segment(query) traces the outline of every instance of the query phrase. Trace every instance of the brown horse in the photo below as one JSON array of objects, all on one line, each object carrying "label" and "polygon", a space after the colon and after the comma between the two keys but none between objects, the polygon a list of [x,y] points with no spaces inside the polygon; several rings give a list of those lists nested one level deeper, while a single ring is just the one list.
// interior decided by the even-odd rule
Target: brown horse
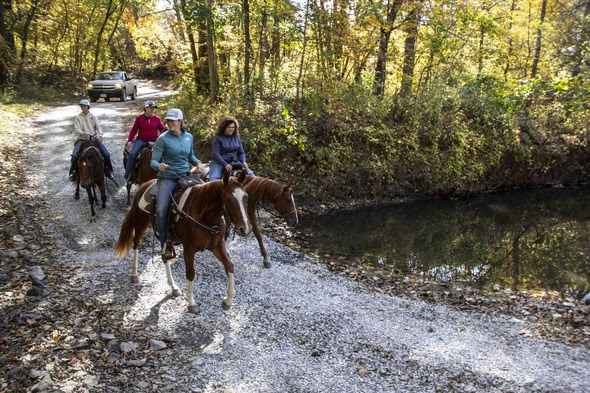
[{"label": "brown horse", "polygon": [[255,212],[257,203],[260,202],[272,202],[275,209],[281,217],[285,219],[289,225],[296,225],[298,221],[297,209],[295,203],[291,186],[280,183],[267,178],[252,176],[247,176],[244,183],[246,191],[248,195],[248,217],[252,226],[252,230],[258,242],[263,260],[263,266],[267,268],[271,267],[270,260],[263,244],[259,230]]},{"label": "brown horse", "polygon": [[[195,252],[209,249],[223,265],[227,276],[227,296],[222,303],[223,308],[227,310],[231,307],[234,291],[233,275],[234,269],[233,264],[228,254],[224,237],[226,225],[223,215],[224,209],[229,215],[236,228],[239,235],[246,236],[250,233],[251,229],[246,212],[248,197],[242,184],[245,179],[245,175],[235,178],[225,174],[222,180],[207,183],[190,188],[187,195],[176,225],[176,235],[183,246],[187,285],[186,296],[188,303],[188,311],[194,313],[198,310],[192,295],[192,287],[195,274],[194,263]],[[117,257],[121,258],[127,255],[133,244],[134,253],[132,265],[131,282],[138,282],[138,253],[142,237],[150,222],[150,214],[142,210],[139,206],[144,193],[156,180],[151,180],[142,184],[136,193],[132,207],[127,213],[122,224],[119,237],[114,247]],[[179,296],[180,292],[173,279],[168,261],[164,261],[168,284],[171,288],[173,296]]]},{"label": "brown horse", "polygon": [[96,194],[96,186],[98,186],[101,194],[102,208],[105,208],[107,200],[104,171],[104,160],[99,148],[98,141],[84,141],[82,143],[78,160],[78,173],[76,187],[75,198],[79,200],[80,194],[80,185],[86,189],[91,209],[91,215],[95,217],[94,203],[98,201]]},{"label": "brown horse", "polygon": [[[140,162],[136,164],[137,168],[132,174],[133,184],[137,184],[140,185],[145,182],[152,179],[156,178],[156,172],[150,165],[151,158],[152,154],[152,149],[144,155],[142,157],[140,151],[139,157],[141,155]],[[131,202],[130,192],[132,185],[128,183],[126,186],[127,192],[127,206],[130,206]],[[124,167],[127,163],[127,154],[124,157]]]}]

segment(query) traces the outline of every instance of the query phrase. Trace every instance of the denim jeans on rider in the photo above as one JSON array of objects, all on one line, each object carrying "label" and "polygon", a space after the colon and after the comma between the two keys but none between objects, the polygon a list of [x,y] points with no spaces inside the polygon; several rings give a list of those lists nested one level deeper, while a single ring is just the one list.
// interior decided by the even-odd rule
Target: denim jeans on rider
[{"label": "denim jeans on rider", "polygon": [[168,213],[172,198],[172,194],[179,179],[165,179],[159,178],[157,181],[156,210],[156,223],[159,240],[162,248],[163,248],[166,240],[168,229]]},{"label": "denim jeans on rider", "polygon": [[[215,160],[213,158],[210,162],[209,169],[209,180],[212,181],[222,179],[224,167]],[[256,176],[255,175],[252,170],[248,168],[246,171],[248,175],[252,176]]]},{"label": "denim jeans on rider", "polygon": [[139,140],[135,140],[132,144],[132,146],[130,150],[125,171],[124,177],[127,181],[129,179],[128,178],[131,174],[133,170],[135,165],[135,161],[138,154],[141,150],[145,144],[146,142]]},{"label": "denim jeans on rider", "polygon": [[[78,156],[79,153],[81,149],[81,145],[84,140],[80,139],[76,141],[74,149],[72,153],[71,160],[71,164],[73,168],[77,164]],[[99,143],[99,149],[103,156],[107,167],[108,169],[112,170],[112,167],[110,158],[110,154],[104,145],[105,144]]]}]

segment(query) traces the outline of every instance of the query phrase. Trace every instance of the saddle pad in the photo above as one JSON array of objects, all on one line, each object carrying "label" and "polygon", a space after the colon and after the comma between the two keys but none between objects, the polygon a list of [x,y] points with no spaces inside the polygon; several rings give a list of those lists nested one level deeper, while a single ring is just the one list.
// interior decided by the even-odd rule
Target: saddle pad
[{"label": "saddle pad", "polygon": [[139,201],[138,206],[141,210],[145,212],[150,214],[155,211],[155,206],[152,206],[152,201],[154,201],[157,194],[157,182],[153,182],[145,191]]},{"label": "saddle pad", "polygon": [[[155,200],[157,193],[157,181],[149,186],[145,191],[139,201],[138,206],[141,210],[149,214],[155,211],[155,206],[152,206],[153,201],[155,204]],[[191,190],[190,187],[183,191],[179,198],[175,192],[174,199],[178,201],[178,210],[182,210],[185,203]],[[180,217],[179,213],[175,213],[173,219],[174,223],[178,221]]]}]

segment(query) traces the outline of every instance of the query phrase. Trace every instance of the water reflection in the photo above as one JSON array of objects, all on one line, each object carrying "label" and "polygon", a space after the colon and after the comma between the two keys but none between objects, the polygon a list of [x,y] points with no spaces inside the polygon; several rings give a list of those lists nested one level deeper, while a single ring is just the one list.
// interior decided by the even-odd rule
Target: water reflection
[{"label": "water reflection", "polygon": [[436,200],[377,207],[349,212],[340,212],[302,221],[300,230],[311,247],[321,255],[326,255],[358,265],[380,265],[383,269],[433,278],[440,281],[466,280],[474,284],[496,284],[517,289],[547,289],[563,291],[583,291],[588,289],[590,281],[589,235],[590,217],[590,188],[569,188],[514,191],[458,201]]}]

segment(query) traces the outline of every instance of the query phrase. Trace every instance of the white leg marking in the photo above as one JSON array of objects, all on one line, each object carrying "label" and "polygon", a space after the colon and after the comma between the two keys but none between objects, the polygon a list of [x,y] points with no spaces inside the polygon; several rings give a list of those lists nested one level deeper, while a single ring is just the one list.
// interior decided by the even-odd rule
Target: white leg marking
[{"label": "white leg marking", "polygon": [[179,291],[178,287],[176,285],[174,280],[172,276],[170,264],[169,262],[164,262],[165,269],[167,278],[167,282],[170,287],[173,291]]},{"label": "white leg marking", "polygon": [[134,252],[131,269],[131,276],[134,277],[138,277],[138,249],[135,249]]},{"label": "white leg marking", "polygon": [[298,224],[298,215],[296,206],[293,195],[291,195],[291,196],[293,207],[295,214],[296,220],[296,224]]},{"label": "white leg marking", "polygon": [[245,229],[246,233],[246,235],[250,233],[251,231],[251,227],[247,217],[246,210],[244,202],[245,196],[245,191],[241,189],[237,188],[232,194],[237,200],[240,208],[240,211],[242,215],[242,219],[243,221],[246,225]]},{"label": "white leg marking", "polygon": [[193,306],[196,307],[196,304],[193,298],[193,281],[191,281],[187,280],[186,298],[188,303],[189,307]]},{"label": "white leg marking", "polygon": [[234,284],[233,273],[228,273],[227,278],[227,296],[224,300],[224,302],[227,306],[231,306],[233,301],[233,298],[235,294]]}]

